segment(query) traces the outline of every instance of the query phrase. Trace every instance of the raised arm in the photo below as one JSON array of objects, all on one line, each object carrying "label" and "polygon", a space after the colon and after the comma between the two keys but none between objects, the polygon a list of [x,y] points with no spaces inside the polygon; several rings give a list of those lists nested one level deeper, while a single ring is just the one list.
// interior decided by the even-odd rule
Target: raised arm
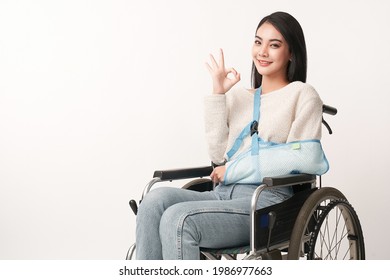
[{"label": "raised arm", "polygon": [[206,137],[208,144],[210,157],[213,163],[220,164],[224,162],[224,155],[226,150],[229,132],[228,121],[228,113],[226,105],[226,98],[225,93],[229,91],[240,79],[240,74],[233,68],[226,68],[225,65],[223,50],[221,48],[218,61],[210,53],[210,63],[206,63],[206,66],[211,76],[213,85],[212,94],[205,98],[205,123]]}]

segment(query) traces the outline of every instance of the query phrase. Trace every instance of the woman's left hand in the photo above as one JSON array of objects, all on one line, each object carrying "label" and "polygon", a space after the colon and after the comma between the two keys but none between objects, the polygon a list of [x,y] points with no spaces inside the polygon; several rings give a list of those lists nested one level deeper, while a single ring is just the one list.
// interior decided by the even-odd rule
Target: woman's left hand
[{"label": "woman's left hand", "polygon": [[215,167],[213,171],[210,176],[212,181],[215,183],[218,183],[223,182],[225,174],[226,168],[224,165],[222,166]]}]

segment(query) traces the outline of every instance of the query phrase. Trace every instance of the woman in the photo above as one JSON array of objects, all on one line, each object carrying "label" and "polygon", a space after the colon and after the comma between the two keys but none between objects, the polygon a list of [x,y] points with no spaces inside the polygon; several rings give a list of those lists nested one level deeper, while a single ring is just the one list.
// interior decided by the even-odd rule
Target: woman
[{"label": "woman", "polygon": [[[211,174],[211,179],[219,185],[212,192],[192,192],[177,188],[157,188],[149,193],[140,205],[137,217],[136,241],[137,247],[137,259],[199,259],[199,247],[211,248],[232,247],[249,244],[250,226],[250,203],[251,197],[258,184],[224,183],[226,169],[242,151],[247,150],[251,143],[250,137],[245,138],[234,156],[228,159],[227,155],[241,131],[252,119],[255,90],[261,86],[261,101],[258,134],[263,140],[280,143],[308,139],[321,139],[322,102],[318,95],[310,85],[306,84],[306,48],[303,32],[298,22],[289,14],[282,12],[276,12],[264,18],[257,26],[252,53],[252,77],[253,89],[249,90],[233,86],[240,82],[240,74],[234,69],[225,69],[222,49],[218,63],[211,54],[211,64],[206,64],[213,81],[213,94],[205,98],[206,134],[208,141],[211,160],[218,165]],[[263,191],[258,206],[260,208],[281,202],[293,195],[290,187]]]}]

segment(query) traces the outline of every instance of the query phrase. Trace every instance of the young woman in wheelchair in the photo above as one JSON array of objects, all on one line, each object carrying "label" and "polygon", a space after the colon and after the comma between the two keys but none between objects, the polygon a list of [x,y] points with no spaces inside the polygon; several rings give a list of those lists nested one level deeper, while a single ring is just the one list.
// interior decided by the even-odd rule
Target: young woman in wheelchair
[{"label": "young woman in wheelchair", "polygon": [[[321,138],[322,102],[314,88],[306,83],[307,58],[304,35],[300,25],[295,18],[285,12],[276,12],[262,19],[256,30],[252,51],[252,90],[239,87],[240,75],[234,68],[225,68],[223,51],[221,49],[218,60],[210,54],[210,62],[206,66],[211,75],[213,83],[212,93],[205,98],[205,127],[211,161],[217,165],[210,177],[217,185],[213,191],[201,192],[194,192],[178,188],[162,187],[154,189],[145,196],[138,210],[136,232],[136,259],[200,259],[200,248],[222,248],[248,245],[250,237],[250,203],[252,194],[259,185],[236,182],[225,184],[225,172],[236,158],[251,146],[251,137],[245,137],[233,157],[227,155],[244,127],[252,120],[255,91],[261,89],[260,118],[257,129],[258,136],[267,142],[280,143]],[[292,196],[293,192],[290,186],[273,189],[268,189],[263,192],[257,206],[261,208],[282,202]]]}]

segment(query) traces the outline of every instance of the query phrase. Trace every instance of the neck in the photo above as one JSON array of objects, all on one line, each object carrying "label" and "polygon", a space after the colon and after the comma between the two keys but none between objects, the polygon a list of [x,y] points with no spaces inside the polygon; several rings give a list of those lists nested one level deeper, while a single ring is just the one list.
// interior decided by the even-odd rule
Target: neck
[{"label": "neck", "polygon": [[263,76],[262,81],[261,88],[262,86],[262,94],[265,94],[282,88],[289,84],[287,78],[272,78],[267,76]]}]

